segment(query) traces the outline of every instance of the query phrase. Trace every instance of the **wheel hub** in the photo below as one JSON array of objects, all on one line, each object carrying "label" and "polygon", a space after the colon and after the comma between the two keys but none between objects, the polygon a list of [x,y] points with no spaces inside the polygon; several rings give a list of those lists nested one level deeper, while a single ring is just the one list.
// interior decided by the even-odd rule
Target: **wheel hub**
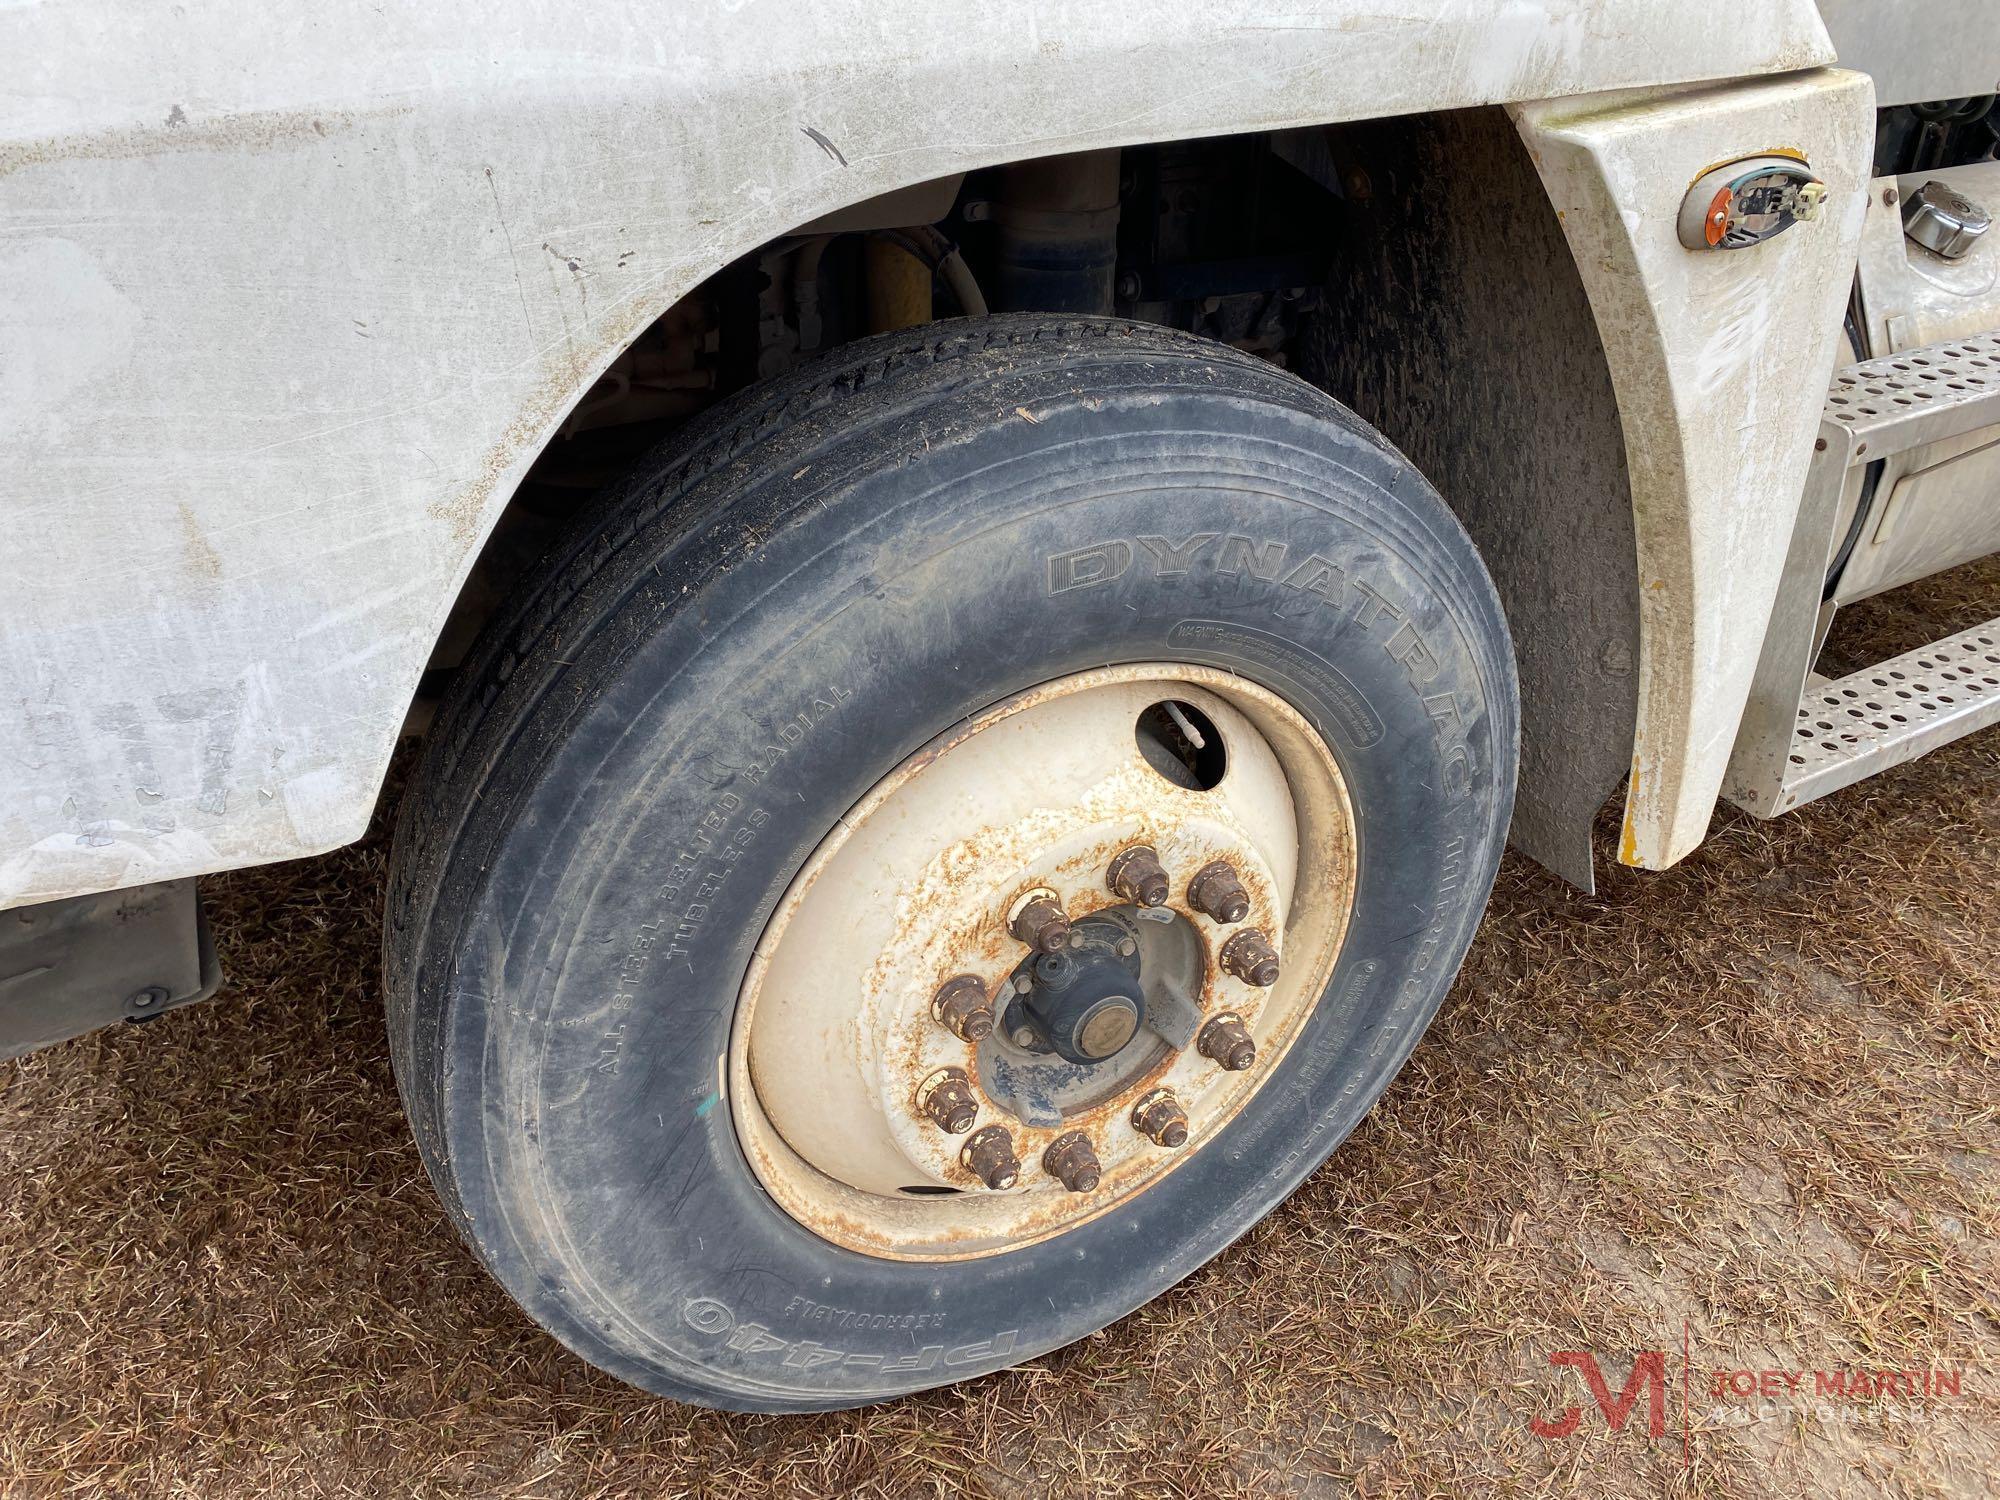
[{"label": "wheel hub", "polygon": [[[1221,1130],[1270,1074],[1326,984],[1351,900],[1354,834],[1339,771],[1317,735],[1274,695],[1207,668],[1147,666],[1080,674],[1000,705],[913,758],[870,793],[816,853],[775,914],[747,977],[726,1073],[740,1133],[761,1179],[787,1209],[823,1236],[872,1253],[919,1259],[991,1253],[1053,1234],[1143,1189]],[[1203,756],[1175,759],[1146,731],[1161,715],[1203,740]]]},{"label": "wheel hub", "polygon": [[1018,967],[1008,981],[1017,996],[1007,1010],[1008,1036],[1028,1051],[1051,1051],[1072,1064],[1091,1065],[1106,1062],[1131,1042],[1145,1020],[1145,1008],[1137,943],[1114,923],[1092,919],[1073,925],[1065,950],[1033,956]]}]

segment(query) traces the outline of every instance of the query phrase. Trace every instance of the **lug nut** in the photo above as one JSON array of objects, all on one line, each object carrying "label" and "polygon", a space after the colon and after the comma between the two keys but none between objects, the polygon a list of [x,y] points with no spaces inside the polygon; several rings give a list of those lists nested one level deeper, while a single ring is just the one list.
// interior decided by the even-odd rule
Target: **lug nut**
[{"label": "lug nut", "polygon": [[1219,924],[1227,925],[1242,921],[1249,913],[1249,898],[1235,870],[1226,860],[1215,860],[1203,866],[1188,883],[1188,899],[1190,904]]},{"label": "lug nut", "polygon": [[1012,1187],[1018,1178],[1020,1163],[1015,1155],[1011,1133],[1002,1126],[993,1125],[977,1130],[965,1143],[960,1152],[960,1162],[989,1189],[1002,1190]]},{"label": "lug nut", "polygon": [[1255,1062],[1255,1045],[1240,1016],[1233,1013],[1226,1013],[1209,1020],[1197,1035],[1197,1047],[1200,1053],[1229,1071],[1244,1071]]},{"label": "lug nut", "polygon": [[1125,900],[1150,908],[1161,906],[1167,901],[1170,891],[1169,879],[1154,850],[1150,846],[1138,845],[1122,851],[1111,860],[1107,870],[1107,884],[1111,890]]},{"label": "lug nut", "polygon": [[977,1115],[978,1105],[965,1071],[954,1066],[934,1071],[920,1083],[916,1095],[916,1105],[938,1127],[950,1134],[961,1134],[970,1129]]},{"label": "lug nut", "polygon": [[1238,932],[1223,945],[1220,955],[1220,963],[1224,971],[1253,986],[1264,988],[1276,983],[1280,970],[1278,954],[1260,930],[1253,928]]},{"label": "lug nut", "polygon": [[994,1012],[983,981],[974,975],[962,974],[947,980],[936,993],[931,1003],[931,1012],[935,1020],[964,1041],[978,1043],[990,1034],[994,1024]]},{"label": "lug nut", "polygon": [[1089,1192],[1097,1187],[1101,1179],[1101,1167],[1090,1141],[1083,1132],[1073,1131],[1058,1137],[1045,1151],[1042,1160],[1044,1170],[1061,1181],[1066,1190],[1073,1192]]},{"label": "lug nut", "polygon": [[1058,899],[1051,893],[1039,893],[1027,902],[1012,918],[1009,924],[1010,935],[1038,952],[1047,953],[1058,951],[1067,945],[1070,934],[1069,922]]},{"label": "lug nut", "polygon": [[1135,1129],[1162,1147],[1177,1148],[1185,1144],[1188,1134],[1186,1112],[1172,1092],[1160,1087],[1145,1095],[1132,1110],[1131,1122]]}]

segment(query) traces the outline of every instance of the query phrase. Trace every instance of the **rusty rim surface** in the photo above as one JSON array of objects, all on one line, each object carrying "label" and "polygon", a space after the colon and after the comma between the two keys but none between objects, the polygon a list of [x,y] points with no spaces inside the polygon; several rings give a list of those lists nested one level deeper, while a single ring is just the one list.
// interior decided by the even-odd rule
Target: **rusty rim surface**
[{"label": "rusty rim surface", "polygon": [[[887,1259],[949,1260],[1001,1253],[1065,1231],[1148,1189],[1213,1138],[1271,1076],[1326,987],[1346,929],[1356,880],[1353,812],[1336,761],[1315,729],[1273,693],[1218,669],[1162,662],[1078,673],[1004,701],[924,747],[878,783],[819,846],[779,904],[756,950],[741,992],[723,1079],[740,1141],[761,1183],[796,1220],[830,1242]],[[1064,1037],[1126,1042],[1112,1056],[1077,1065],[1049,1052],[1048,1034],[1024,1024],[1023,1001],[1047,1002],[1031,902],[1053,895],[1070,931],[1040,928],[1062,960],[1090,959],[1146,1017],[1138,1028],[1102,1009]],[[1257,965],[1255,932],[1278,959],[1275,982]],[[1146,728],[1175,724],[1180,761]],[[1132,850],[1150,850],[1167,881],[1151,878]],[[1218,861],[1241,887],[1231,900]],[[992,1030],[977,1023],[980,988]]]}]

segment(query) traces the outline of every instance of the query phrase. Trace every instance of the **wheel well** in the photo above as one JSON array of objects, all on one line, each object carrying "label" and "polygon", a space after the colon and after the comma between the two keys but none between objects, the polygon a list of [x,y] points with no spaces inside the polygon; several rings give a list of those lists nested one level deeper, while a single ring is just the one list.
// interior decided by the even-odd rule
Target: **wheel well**
[{"label": "wheel well", "polygon": [[428,666],[411,723],[420,729],[484,622],[584,500],[695,415],[747,386],[867,334],[985,310],[1109,314],[1188,329],[1291,368],[1344,401],[1406,451],[1462,519],[1495,577],[1514,632],[1523,699],[1522,768],[1513,840],[1528,854],[1588,889],[1591,823],[1627,769],[1636,714],[1637,563],[1621,426],[1590,308],[1551,205],[1507,115],[1493,108],[1028,159],[901,189],[798,227],[719,269],[643,330],[572,407],[511,497],[462,588]]}]

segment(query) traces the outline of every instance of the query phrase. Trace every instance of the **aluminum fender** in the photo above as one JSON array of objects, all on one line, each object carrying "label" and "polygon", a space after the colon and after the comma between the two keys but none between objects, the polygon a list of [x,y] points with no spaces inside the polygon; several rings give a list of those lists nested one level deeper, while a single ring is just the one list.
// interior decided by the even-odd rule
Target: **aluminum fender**
[{"label": "aluminum fender", "polygon": [[[1521,106],[1513,112],[1560,217],[1593,309],[1620,409],[1630,473],[1640,577],[1640,700],[1619,856],[1627,864],[1663,869],[1695,847],[1707,832],[1770,615],[1832,368],[1859,243],[1872,142],[1873,94],[1864,74],[1826,70],[1740,85]],[[1775,147],[1804,152],[1830,189],[1821,218],[1744,251],[1689,252],[1676,237],[1676,216],[1687,187],[1710,166]]]},{"label": "aluminum fender", "polygon": [[940,9],[899,0],[723,0],[686,5],[493,3],[162,6],[78,0],[0,8],[0,480],[8,524],[0,633],[0,907],[310,853],[362,832],[419,674],[480,542],[554,424],[627,341],[717,266],[800,223],[884,191],[977,166],[1052,152],[1815,66],[1832,54],[1811,0],[1430,0],[1044,6],[1009,0]]}]

